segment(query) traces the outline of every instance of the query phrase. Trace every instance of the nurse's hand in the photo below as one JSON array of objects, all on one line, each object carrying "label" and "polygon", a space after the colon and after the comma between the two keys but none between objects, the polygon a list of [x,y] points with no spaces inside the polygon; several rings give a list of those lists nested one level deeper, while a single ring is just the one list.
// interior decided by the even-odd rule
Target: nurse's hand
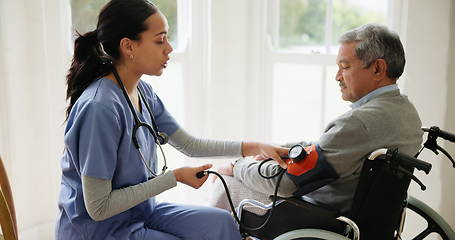
[{"label": "nurse's hand", "polygon": [[197,189],[198,188],[207,180],[208,176],[209,175],[205,175],[205,176],[201,178],[197,178],[196,175],[198,172],[206,170],[211,168],[213,164],[205,164],[205,165],[198,167],[184,167],[173,170],[175,176],[177,181]]},{"label": "nurse's hand", "polygon": [[252,142],[243,142],[242,145],[242,153],[244,157],[247,156],[255,156],[255,159],[260,160],[264,160],[270,158],[274,159],[281,167],[286,168],[286,163],[282,160],[281,156],[288,156],[289,149],[288,148],[280,147],[262,143]]}]

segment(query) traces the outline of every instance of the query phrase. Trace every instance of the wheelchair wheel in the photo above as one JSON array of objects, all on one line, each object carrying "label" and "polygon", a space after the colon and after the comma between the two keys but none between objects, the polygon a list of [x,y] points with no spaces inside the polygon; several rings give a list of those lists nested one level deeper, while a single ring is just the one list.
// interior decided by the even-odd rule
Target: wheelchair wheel
[{"label": "wheelchair wheel", "polygon": [[346,237],[336,233],[324,230],[316,229],[301,229],[297,230],[294,230],[283,234],[275,238],[274,240],[307,240],[312,239],[317,240],[315,239],[326,240],[350,240],[350,239]]},{"label": "wheelchair wheel", "polygon": [[432,233],[436,233],[440,235],[443,240],[451,240],[455,239],[455,233],[446,221],[437,213],[431,208],[427,205],[421,201],[411,196],[409,196],[407,200],[408,201],[407,208],[411,210],[419,215],[426,220],[427,224],[427,228],[415,237],[411,239],[416,240],[426,239],[425,238]]}]

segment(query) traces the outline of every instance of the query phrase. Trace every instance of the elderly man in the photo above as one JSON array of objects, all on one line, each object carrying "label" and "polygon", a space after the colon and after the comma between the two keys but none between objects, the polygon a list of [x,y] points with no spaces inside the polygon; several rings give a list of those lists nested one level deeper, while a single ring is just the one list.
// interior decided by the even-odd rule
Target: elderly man
[{"label": "elderly man", "polygon": [[[341,44],[336,61],[339,68],[335,78],[340,87],[343,100],[352,102],[351,110],[340,116],[328,124],[318,141],[312,142],[301,142],[302,145],[314,145],[319,150],[322,158],[317,161],[323,161],[327,167],[320,172],[329,175],[335,180],[305,195],[306,199],[311,200],[317,204],[329,205],[343,212],[349,212],[358,181],[364,157],[370,152],[379,148],[398,147],[402,153],[414,155],[418,150],[422,139],[421,122],[415,108],[408,98],[400,93],[396,82],[403,72],[405,61],[403,46],[398,36],[383,26],[372,24],[368,24],[347,32],[338,40]],[[253,198],[261,198],[261,194],[269,196],[273,194],[276,184],[277,178],[265,179],[258,175],[259,160],[240,158],[231,164],[220,169],[223,174],[232,176],[236,179],[229,182],[234,196],[238,194],[237,201],[244,197]],[[305,180],[299,181],[286,174],[282,179],[278,193],[282,196],[298,195],[299,189],[313,182],[306,182],[304,173],[301,177]],[[267,174],[277,172],[281,165],[276,164],[266,164],[262,167]],[[213,205],[224,208],[228,207],[224,200],[224,196],[218,196],[211,200]],[[294,144],[285,144],[288,148]]]}]

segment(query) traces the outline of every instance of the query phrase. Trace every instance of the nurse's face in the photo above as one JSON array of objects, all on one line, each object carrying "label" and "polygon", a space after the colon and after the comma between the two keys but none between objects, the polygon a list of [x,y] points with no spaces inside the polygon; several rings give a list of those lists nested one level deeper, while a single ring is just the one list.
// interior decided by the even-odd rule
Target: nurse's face
[{"label": "nurse's face", "polygon": [[169,54],[173,51],[173,49],[169,42],[167,37],[168,29],[167,21],[164,15],[159,11],[146,19],[145,23],[147,27],[147,30],[141,33],[139,40],[133,42],[134,48],[133,46],[132,56],[125,56],[132,62],[132,66],[138,73],[143,74],[159,76],[167,66],[169,58]]}]

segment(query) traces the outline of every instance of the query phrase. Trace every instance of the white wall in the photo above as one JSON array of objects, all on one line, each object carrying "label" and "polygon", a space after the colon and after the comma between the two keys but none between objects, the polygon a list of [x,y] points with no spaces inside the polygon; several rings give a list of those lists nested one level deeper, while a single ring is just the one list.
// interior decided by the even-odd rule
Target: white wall
[{"label": "white wall", "polygon": [[[404,87],[404,91],[414,103],[421,117],[424,126],[436,126],[455,133],[455,121],[454,96],[450,96],[455,90],[454,78],[455,72],[455,29],[454,2],[450,0],[428,1],[420,1],[408,0],[406,4],[404,22],[405,29],[403,32],[405,40],[405,48],[407,60],[405,72],[406,76]],[[433,168],[429,175],[418,174],[419,179],[428,187],[423,193],[416,184],[411,183],[410,193],[422,200],[444,217],[455,230],[455,192],[453,186],[455,179],[455,171],[448,160],[441,154],[437,157],[428,151],[421,154],[421,159],[427,160],[433,164]],[[443,144],[439,141],[443,147],[455,156],[455,144]],[[412,218],[408,222],[408,229],[415,229],[418,221]]]},{"label": "white wall", "polygon": [[[452,1],[451,12],[451,18],[449,29],[450,29],[449,48],[449,55],[447,73],[446,79],[447,85],[446,91],[447,95],[446,100],[447,104],[445,110],[445,119],[444,128],[448,131],[455,133],[455,56],[455,2]],[[445,159],[443,160],[441,171],[441,202],[440,207],[443,217],[449,222],[453,229],[455,229],[455,208],[454,204],[455,200],[455,192],[453,184],[455,181],[455,169],[451,167],[452,165]],[[449,143],[442,146],[449,152],[455,155],[455,144]]]}]

